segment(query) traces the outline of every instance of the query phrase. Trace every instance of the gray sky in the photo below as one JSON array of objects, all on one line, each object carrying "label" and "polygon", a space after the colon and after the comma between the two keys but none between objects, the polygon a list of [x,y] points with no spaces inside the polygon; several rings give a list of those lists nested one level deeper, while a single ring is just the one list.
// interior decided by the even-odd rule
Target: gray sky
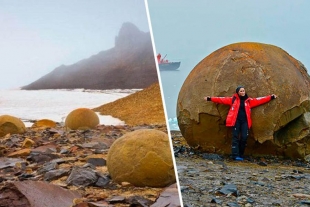
[{"label": "gray sky", "polygon": [[151,21],[157,53],[160,52],[173,59],[180,59],[184,64],[188,61],[191,62],[190,66],[194,66],[207,55],[220,48],[229,44],[237,42],[258,42],[270,44],[280,47],[299,60],[310,70],[310,55],[309,51],[310,47],[310,15],[309,11],[310,5],[310,0],[252,0],[250,1],[240,0],[154,0],[148,0]]},{"label": "gray sky", "polygon": [[167,54],[168,59],[174,61],[181,61],[181,66],[178,71],[160,71],[161,81],[162,82],[168,117],[172,118],[176,116],[176,106],[178,94],[185,79],[192,69],[205,57],[216,50],[229,44],[240,42],[259,42],[278,46],[303,63],[310,72],[310,15],[309,11],[310,5],[310,0],[168,0],[148,0],[148,5],[153,34],[157,53],[159,52],[163,55]]},{"label": "gray sky", "polygon": [[114,39],[118,32],[123,22],[132,22],[141,30],[145,32],[149,31],[148,19],[146,13],[145,4],[143,0],[60,0],[0,0],[0,68],[1,72],[0,79],[0,89],[15,88],[26,85],[50,72],[55,68],[63,64],[68,65],[89,57],[114,46]]}]

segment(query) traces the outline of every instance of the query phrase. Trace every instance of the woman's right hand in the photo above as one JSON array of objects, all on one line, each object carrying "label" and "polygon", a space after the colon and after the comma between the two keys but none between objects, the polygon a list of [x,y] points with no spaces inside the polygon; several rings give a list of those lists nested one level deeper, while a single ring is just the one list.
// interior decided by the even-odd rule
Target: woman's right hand
[{"label": "woman's right hand", "polygon": [[209,101],[211,101],[211,97],[209,96],[205,97],[204,96],[204,100]]}]

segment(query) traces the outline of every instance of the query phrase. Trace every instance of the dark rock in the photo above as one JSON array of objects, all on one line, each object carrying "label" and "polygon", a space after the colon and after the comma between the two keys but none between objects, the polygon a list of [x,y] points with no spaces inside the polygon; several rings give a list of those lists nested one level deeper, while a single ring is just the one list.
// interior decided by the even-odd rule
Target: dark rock
[{"label": "dark rock", "polygon": [[60,154],[68,154],[69,152],[69,150],[65,149],[61,149],[60,152]]},{"label": "dark rock", "polygon": [[49,171],[56,169],[58,166],[58,164],[57,163],[50,162],[43,164],[43,165],[42,167],[38,169],[38,173],[41,174],[42,174]]},{"label": "dark rock", "polygon": [[10,158],[4,157],[0,157],[0,169],[8,168],[9,167],[13,167],[18,163],[24,163],[25,161],[25,160],[17,158]]},{"label": "dark rock", "polygon": [[24,173],[20,175],[19,174],[18,178],[20,181],[27,180],[29,178],[31,178],[35,176],[32,174]]},{"label": "dark rock", "polygon": [[212,197],[211,203],[215,203],[221,205],[223,201],[219,199],[214,197],[213,199]]},{"label": "dark rock", "polygon": [[298,170],[293,170],[294,173],[303,174],[303,172]]},{"label": "dark rock", "polygon": [[82,166],[84,168],[89,168],[95,170],[96,168],[96,166],[90,163],[87,163]]},{"label": "dark rock", "polygon": [[106,166],[106,160],[102,158],[89,158],[87,161],[87,162],[92,164],[96,166]]},{"label": "dark rock", "polygon": [[131,205],[129,206],[149,207],[152,203],[153,205],[153,201],[145,198],[141,196],[130,196],[130,197],[126,199],[127,203]]},{"label": "dark rock", "polygon": [[265,162],[260,161],[258,164],[258,165],[263,166],[267,166],[267,163]]},{"label": "dark rock", "polygon": [[28,161],[31,161],[39,163],[44,163],[50,161],[54,159],[59,158],[59,155],[55,154],[46,153],[36,152],[31,152],[29,156],[27,158]]},{"label": "dark rock", "polygon": [[49,171],[44,174],[44,179],[45,181],[49,181],[57,179],[63,176],[68,175],[69,171],[70,170],[62,169],[56,169],[58,170],[53,170]]},{"label": "dark rock", "polygon": [[223,159],[223,157],[217,154],[206,153],[202,153],[204,154],[201,154],[203,158],[209,160],[213,160],[222,161]]},{"label": "dark rock", "polygon": [[236,196],[239,196],[239,193],[237,189],[237,186],[233,184],[226,184],[219,192],[225,195],[230,194],[232,194]]},{"label": "dark rock", "polygon": [[57,152],[57,148],[56,150],[57,146],[54,144],[46,144],[48,145],[44,145],[31,150],[31,152],[36,153],[40,153],[49,154]]},{"label": "dark rock", "polygon": [[305,204],[310,205],[310,200],[304,200],[300,201],[300,204]]},{"label": "dark rock", "polygon": [[95,186],[102,187],[103,187],[107,186],[110,182],[111,179],[106,176],[101,176],[101,174],[98,178],[97,183],[96,181]]},{"label": "dark rock", "polygon": [[126,202],[126,198],[122,196],[114,196],[105,200],[108,201],[110,203],[125,203]]},{"label": "dark rock", "polygon": [[63,163],[74,162],[78,159],[75,157],[66,157],[64,158],[54,159],[49,162],[53,163],[62,164]]},{"label": "dark rock", "polygon": [[231,202],[227,203],[228,206],[233,207],[240,207],[240,205],[238,203],[234,202]]},{"label": "dark rock", "polygon": [[247,202],[253,204],[255,201],[253,199],[249,198],[247,198]]},{"label": "dark rock", "polygon": [[97,149],[101,150],[109,148],[103,143],[99,142],[87,142],[89,143],[85,143],[80,146],[83,148],[88,148]]},{"label": "dark rock", "polygon": [[96,174],[93,170],[88,168],[74,167],[71,172],[71,173],[66,181],[68,185],[83,186],[83,187],[95,184],[96,183],[98,178]]}]

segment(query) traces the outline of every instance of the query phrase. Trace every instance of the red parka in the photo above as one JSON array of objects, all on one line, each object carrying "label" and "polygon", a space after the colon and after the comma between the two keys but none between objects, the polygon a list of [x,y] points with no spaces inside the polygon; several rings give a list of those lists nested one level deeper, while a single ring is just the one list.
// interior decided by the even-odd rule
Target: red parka
[{"label": "red parka", "polygon": [[[230,105],[230,109],[227,116],[226,121],[226,126],[230,127],[235,125],[240,105],[240,99],[237,93],[236,93],[231,97],[211,97],[211,101],[216,103]],[[245,100],[245,108],[248,125],[248,129],[252,126],[251,113],[251,108],[264,104],[270,101],[271,99],[271,95],[268,96],[255,98],[250,98],[250,97]],[[235,98],[235,99],[233,103],[232,102],[234,96]]]}]

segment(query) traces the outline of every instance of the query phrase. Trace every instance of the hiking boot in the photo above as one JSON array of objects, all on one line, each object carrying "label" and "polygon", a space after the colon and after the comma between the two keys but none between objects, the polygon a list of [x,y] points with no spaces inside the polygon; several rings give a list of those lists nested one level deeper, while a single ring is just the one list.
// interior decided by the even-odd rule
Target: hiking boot
[{"label": "hiking boot", "polygon": [[245,160],[241,157],[238,156],[234,158],[234,160],[238,161],[242,161]]}]

